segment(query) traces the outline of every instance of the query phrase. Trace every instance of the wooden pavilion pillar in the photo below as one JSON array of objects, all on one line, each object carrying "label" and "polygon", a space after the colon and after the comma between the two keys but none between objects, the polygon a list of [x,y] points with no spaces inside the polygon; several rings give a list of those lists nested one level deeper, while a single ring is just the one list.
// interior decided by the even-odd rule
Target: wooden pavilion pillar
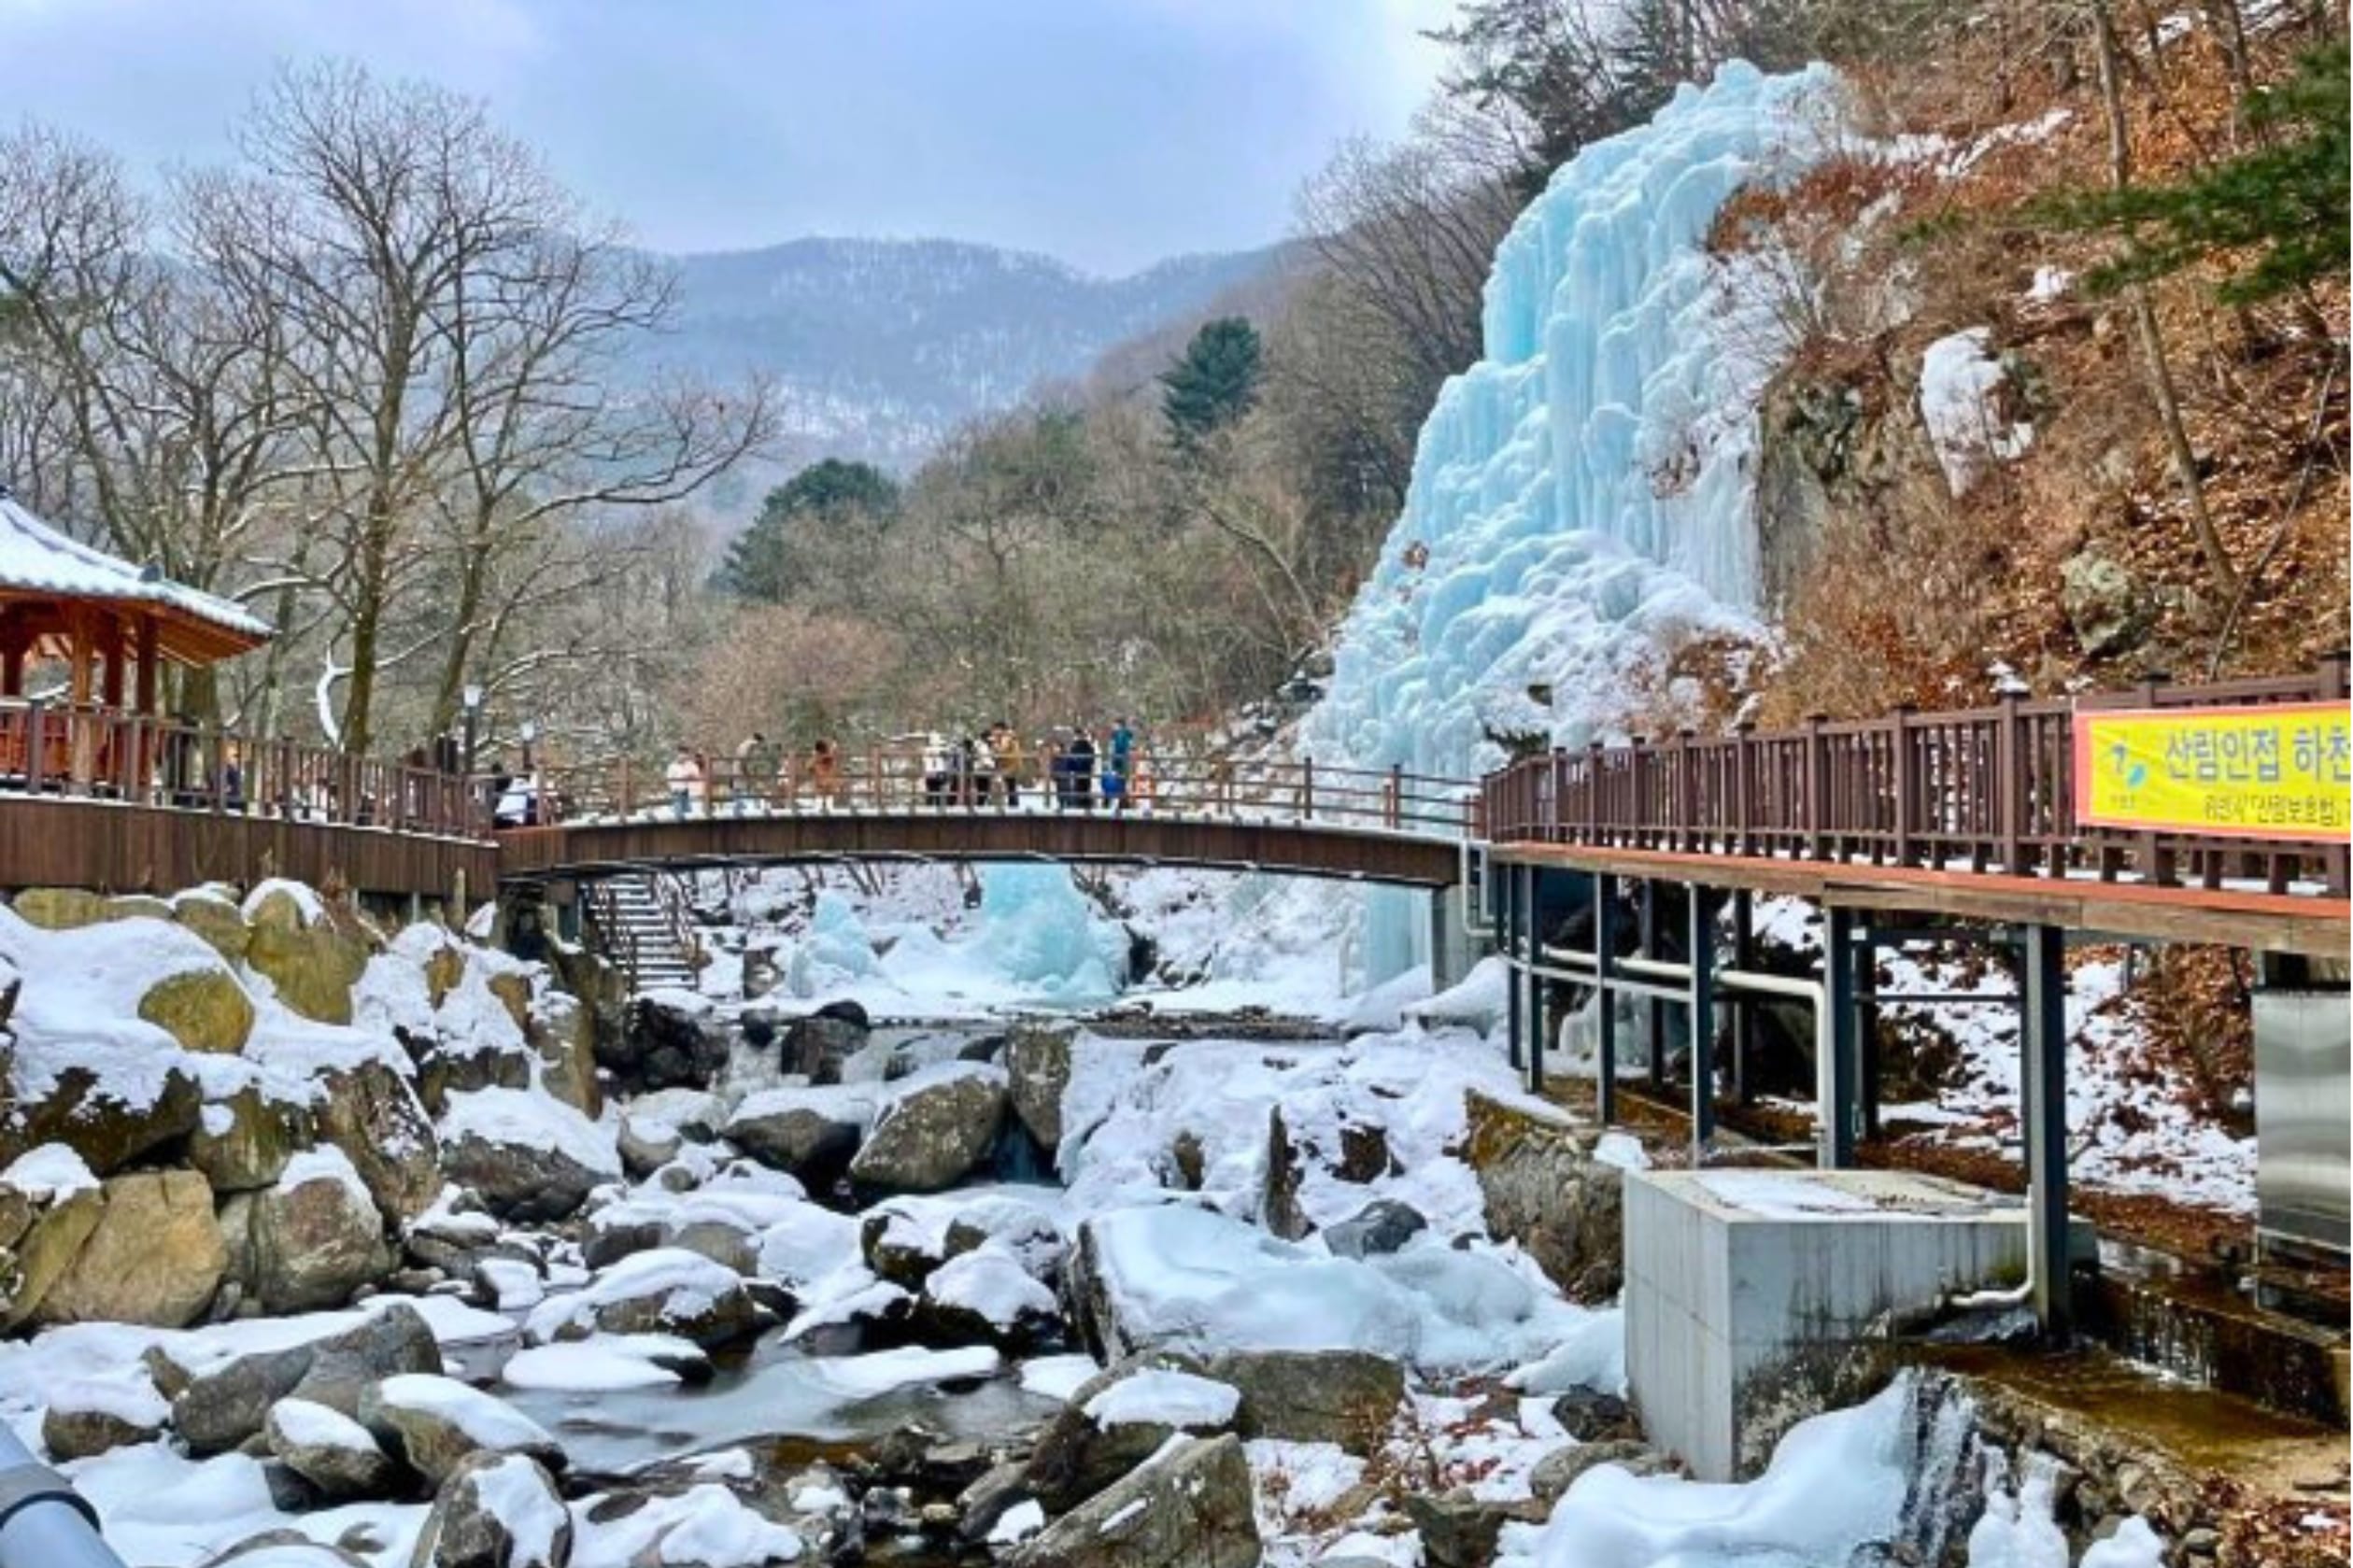
[{"label": "wooden pavilion pillar", "polygon": [[139,617],[136,629],[135,711],[141,715],[151,717],[156,713],[159,686],[160,662],[160,632],[157,618],[149,614]]},{"label": "wooden pavilion pillar", "polygon": [[89,611],[78,604],[70,608],[67,618],[67,639],[69,668],[68,770],[72,793],[85,793],[95,772],[97,727],[92,720],[92,665],[97,650]]}]

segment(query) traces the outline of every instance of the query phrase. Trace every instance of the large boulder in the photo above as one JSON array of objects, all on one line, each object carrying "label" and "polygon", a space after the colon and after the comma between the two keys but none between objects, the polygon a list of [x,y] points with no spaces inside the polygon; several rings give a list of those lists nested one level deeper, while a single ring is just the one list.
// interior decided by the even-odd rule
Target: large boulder
[{"label": "large boulder", "polygon": [[1595,1155],[1598,1133],[1565,1114],[1525,1102],[1507,1103],[1473,1090],[1465,1095],[1467,1132],[1463,1157],[1479,1180],[1487,1228],[1495,1236],[1518,1242],[1551,1279],[1574,1301],[1603,1301],[1616,1296],[1623,1274],[1622,1172]]},{"label": "large boulder", "polygon": [[1061,1338],[1063,1323],[1056,1293],[1031,1276],[1011,1253],[993,1248],[984,1248],[949,1258],[925,1278],[914,1319],[923,1338],[947,1346],[985,1342],[1010,1354],[1029,1354]]},{"label": "large boulder", "polygon": [[318,1491],[321,1500],[330,1503],[385,1496],[398,1484],[402,1471],[370,1432],[350,1416],[314,1401],[289,1397],[272,1405],[265,1419],[264,1434],[270,1453]]},{"label": "large boulder", "polygon": [[244,1297],[275,1315],[343,1306],[361,1287],[379,1281],[395,1264],[380,1212],[347,1158],[331,1146],[295,1155],[276,1185],[223,1208],[223,1225],[234,1232],[241,1225]]},{"label": "large boulder", "polygon": [[1205,1375],[1240,1391],[1242,1406],[1235,1427],[1246,1437],[1331,1443],[1356,1453],[1373,1453],[1386,1434],[1405,1394],[1403,1372],[1397,1361],[1368,1351],[1342,1350],[1236,1350],[1212,1355],[1202,1367]]},{"label": "large boulder", "polygon": [[1211,1439],[1184,1439],[1013,1549],[1007,1561],[1017,1568],[1254,1568],[1263,1553],[1254,1517],[1253,1482],[1240,1438],[1228,1434]]},{"label": "large boulder", "polygon": [[2155,619],[2153,603],[2130,569],[2112,557],[2088,547],[2061,562],[2061,605],[2086,656],[2094,658],[2124,655],[2143,642]]},{"label": "large boulder", "polygon": [[7,1161],[50,1143],[66,1145],[101,1177],[118,1171],[157,1150],[187,1139],[198,1129],[205,1095],[196,1076],[177,1060],[154,1064],[136,1087],[84,1066],[68,1063],[30,1090],[21,1075],[10,1072],[13,1103],[0,1109],[0,1161]]},{"label": "large boulder", "polygon": [[76,929],[107,920],[108,916],[104,897],[81,888],[25,888],[11,900],[11,910],[30,925],[47,930]]},{"label": "large boulder", "polygon": [[903,1081],[884,1106],[869,1137],[849,1165],[849,1178],[858,1187],[881,1191],[921,1193],[943,1190],[972,1171],[995,1150],[1007,1102],[1007,1076],[1002,1068],[981,1064],[949,1063],[919,1072]]},{"label": "large boulder", "polygon": [[386,1378],[410,1373],[440,1373],[443,1363],[432,1327],[415,1308],[402,1302],[370,1313],[359,1323],[312,1337],[247,1349],[219,1344],[201,1334],[150,1348],[144,1358],[158,1390],[172,1402],[173,1427],[191,1450],[200,1456],[237,1448],[262,1432],[272,1406],[289,1397],[311,1401],[350,1417],[357,1414],[363,1391]]},{"label": "large boulder", "polygon": [[793,1020],[787,1025],[778,1051],[782,1071],[803,1074],[812,1084],[833,1084],[843,1081],[844,1063],[866,1047],[872,1031],[866,1009],[852,999],[828,1004],[808,1016]]},{"label": "large boulder", "polygon": [[51,1460],[60,1462],[92,1457],[115,1448],[152,1441],[161,1436],[169,1420],[169,1406],[146,1379],[77,1381],[50,1387],[41,1425],[42,1443]]},{"label": "large boulder", "polygon": [[717,1081],[728,1064],[731,1041],[730,1031],[703,1000],[673,991],[637,996],[626,1007],[619,1030],[599,1033],[596,1061],[613,1074],[616,1088],[625,1093],[643,1093],[675,1087],[703,1087]]},{"label": "large boulder", "polygon": [[470,1454],[525,1454],[551,1470],[561,1470],[566,1461],[560,1447],[550,1434],[500,1398],[447,1377],[413,1373],[387,1378],[361,1392],[357,1416],[361,1424],[435,1487],[442,1486]]},{"label": "large boulder", "polygon": [[439,1141],[432,1123],[405,1077],[385,1061],[372,1059],[325,1075],[319,1116],[319,1133],[348,1157],[383,1215],[402,1224],[418,1217],[431,1206],[445,1185],[439,1160]]},{"label": "large boulder", "polygon": [[[573,1553],[572,1515],[545,1467],[523,1453],[478,1452],[461,1461],[439,1488],[410,1560],[411,1568],[566,1568]],[[685,1561],[665,1552],[664,1562]]]},{"label": "large boulder", "polygon": [[[542,1088],[592,1120],[602,1114],[603,1097],[595,1058],[596,1026],[592,1009],[566,992],[547,987],[532,999],[525,1026],[526,1037],[541,1066]],[[493,990],[497,992],[499,980],[493,980]]]},{"label": "large boulder", "polygon": [[102,1210],[83,1243],[34,1310],[34,1321],[44,1324],[106,1321],[174,1328],[194,1321],[209,1304],[226,1271],[229,1256],[208,1183],[196,1171],[174,1170],[117,1176],[104,1182]]},{"label": "large boulder", "polygon": [[217,1193],[231,1194],[266,1189],[277,1180],[295,1153],[318,1141],[318,1119],[310,1105],[276,1098],[259,1084],[248,1084],[219,1099],[206,1102],[188,1143],[188,1164],[204,1174]]},{"label": "large boulder", "polygon": [[508,1221],[541,1222],[563,1219],[577,1210],[594,1187],[621,1180],[623,1173],[614,1132],[549,1096],[526,1090],[495,1088],[452,1096],[440,1126],[442,1168],[448,1178],[475,1191],[492,1212]]},{"label": "large boulder", "polygon": [[583,1291],[546,1301],[534,1310],[527,1324],[528,1336],[539,1342],[582,1338],[597,1332],[612,1335],[664,1335],[687,1339],[708,1350],[749,1337],[758,1328],[761,1315],[738,1272],[699,1252],[673,1246],[637,1252],[603,1270]]},{"label": "large boulder", "polygon": [[224,894],[207,887],[181,892],[169,901],[170,917],[195,934],[232,965],[244,960],[250,946],[251,931],[238,904]]},{"label": "large boulder", "polygon": [[1083,1384],[1044,1429],[1024,1469],[1020,1490],[1055,1515],[1069,1511],[1128,1474],[1178,1434],[1212,1434],[1231,1429],[1241,1397],[1232,1386],[1200,1376],[1180,1358],[1159,1356],[1128,1360],[1106,1369]]},{"label": "large boulder", "polygon": [[246,960],[252,969],[269,980],[279,1000],[302,1016],[324,1023],[347,1025],[353,1018],[352,990],[365,969],[369,955],[365,939],[347,930],[310,891],[290,883],[262,883],[248,898],[244,910],[250,930]]},{"label": "large boulder", "polygon": [[1072,1050],[1077,1032],[1074,1026],[1017,1023],[1009,1031],[1005,1052],[1011,1106],[1032,1136],[1049,1151],[1057,1150],[1063,1136],[1062,1099],[1071,1076]]},{"label": "large boulder", "polygon": [[228,1055],[243,1049],[256,1017],[250,999],[233,973],[217,960],[211,966],[192,967],[165,976],[149,986],[137,1003],[137,1016],[166,1030],[185,1050]]},{"label": "large boulder", "polygon": [[723,1127],[728,1141],[759,1161],[790,1173],[814,1192],[829,1191],[847,1170],[875,1116],[878,1094],[864,1085],[834,1085],[768,1090],[746,1097]]},{"label": "large boulder", "polygon": [[1322,1235],[1328,1250],[1335,1256],[1359,1259],[1396,1252],[1428,1226],[1426,1219],[1410,1205],[1392,1199],[1378,1199],[1347,1219],[1325,1228]]},{"label": "large boulder", "polygon": [[7,1264],[7,1291],[0,1306],[0,1330],[12,1329],[29,1320],[82,1250],[105,1209],[100,1181],[74,1151],[60,1143],[32,1151],[15,1161],[0,1178],[0,1214],[5,1214],[5,1260]]}]

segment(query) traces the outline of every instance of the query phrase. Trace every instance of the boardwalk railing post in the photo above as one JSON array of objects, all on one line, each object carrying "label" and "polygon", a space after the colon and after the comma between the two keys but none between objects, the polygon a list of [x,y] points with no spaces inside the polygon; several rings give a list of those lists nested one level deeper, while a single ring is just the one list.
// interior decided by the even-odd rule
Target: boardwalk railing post
[{"label": "boardwalk railing post", "polygon": [[1315,770],[1312,756],[1302,758],[1302,779],[1299,807],[1301,818],[1312,821],[1314,814]]},{"label": "boardwalk railing post", "polygon": [[1909,866],[1915,863],[1914,837],[1918,816],[1915,798],[1920,786],[1912,749],[1913,730],[1910,718],[1919,711],[1915,703],[1906,702],[1899,704],[1892,721],[1892,787],[1893,795],[1893,853],[1897,866]]},{"label": "boardwalk railing post", "polygon": [[1826,743],[1822,732],[1826,715],[1818,713],[1806,715],[1806,742],[1804,757],[1804,810],[1801,821],[1809,857],[1819,859],[1827,858],[1827,834],[1830,818],[1823,797],[1827,784]]},{"label": "boardwalk railing post", "polygon": [[1743,719],[1735,725],[1734,757],[1734,817],[1731,848],[1735,855],[1746,856],[1755,853],[1753,835],[1753,720]]},{"label": "boardwalk railing post", "polygon": [[1995,826],[2000,871],[2013,875],[2023,874],[2022,837],[2024,823],[2022,741],[2019,694],[2006,689],[2000,696],[1996,733],[1996,779]]},{"label": "boardwalk railing post", "polygon": [[1384,826],[1394,829],[1402,826],[1403,781],[1401,765],[1392,764],[1386,786],[1386,798],[1384,805]]},{"label": "boardwalk railing post", "polygon": [[1598,846],[1603,841],[1603,770],[1604,750],[1603,743],[1596,740],[1589,743],[1586,760],[1586,843]]}]

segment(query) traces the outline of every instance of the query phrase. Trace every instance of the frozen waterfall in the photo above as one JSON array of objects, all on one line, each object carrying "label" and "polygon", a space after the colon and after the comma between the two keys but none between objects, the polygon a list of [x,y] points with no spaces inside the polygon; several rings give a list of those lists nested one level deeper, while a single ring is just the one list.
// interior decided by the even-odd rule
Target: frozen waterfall
[{"label": "frozen waterfall", "polygon": [[[1329,694],[1305,723],[1299,750],[1321,760],[1464,775],[1493,766],[1503,755],[1493,734],[1544,735],[1565,746],[1609,737],[1632,670],[1697,634],[1752,631],[1758,568],[1752,512],[1757,394],[1787,347],[1786,329],[1756,258],[1711,258],[1703,244],[1721,204],[1744,184],[1790,177],[1836,146],[1843,134],[1839,80],[1826,66],[1773,78],[1734,63],[1704,89],[1687,86],[1647,125],[1589,147],[1561,167],[1501,244],[1484,292],[1484,360],[1446,385],[1422,431],[1406,507],[1341,629]],[[1427,940],[1418,895],[1381,891],[1368,903],[1366,954],[1368,982],[1404,970]]]}]

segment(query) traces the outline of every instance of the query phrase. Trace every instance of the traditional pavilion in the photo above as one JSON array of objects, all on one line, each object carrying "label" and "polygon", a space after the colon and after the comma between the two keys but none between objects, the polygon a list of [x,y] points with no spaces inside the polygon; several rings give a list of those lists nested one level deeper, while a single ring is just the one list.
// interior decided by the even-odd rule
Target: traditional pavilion
[{"label": "traditional pavilion", "polygon": [[0,486],[0,698],[22,699],[28,665],[54,659],[68,671],[67,701],[76,709],[98,707],[147,715],[155,714],[161,668],[166,663],[202,669],[268,642],[273,629],[234,602],[169,580],[74,540],[35,515]]},{"label": "traditional pavilion", "polygon": [[[163,665],[203,669],[268,642],[273,629],[233,601],[165,579],[152,568],[141,569],[73,539],[30,512],[0,486],[0,777],[85,787],[102,779],[123,795],[147,789],[163,756],[155,729],[135,720],[155,720]],[[64,722],[44,725],[26,692],[27,669],[50,662],[65,666]]]}]

